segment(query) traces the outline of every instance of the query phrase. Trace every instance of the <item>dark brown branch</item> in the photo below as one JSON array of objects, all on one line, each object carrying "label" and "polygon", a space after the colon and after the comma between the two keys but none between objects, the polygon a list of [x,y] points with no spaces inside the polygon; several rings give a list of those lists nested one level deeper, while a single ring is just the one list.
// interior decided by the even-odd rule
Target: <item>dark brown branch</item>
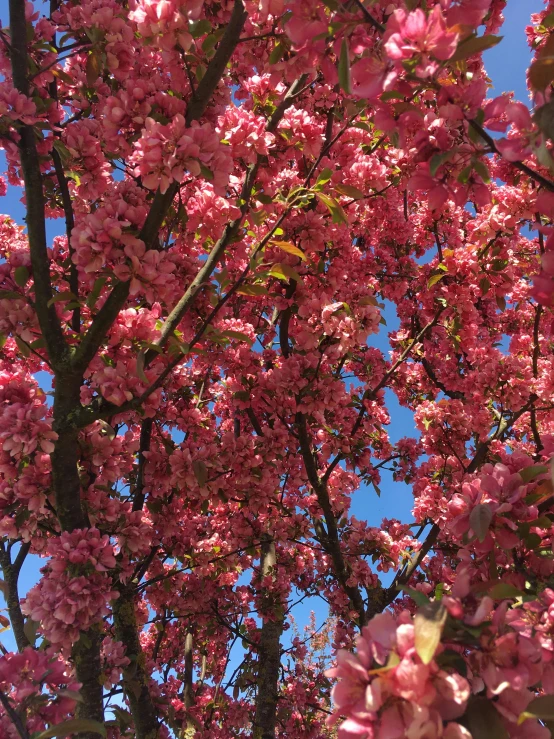
[{"label": "dark brown branch", "polygon": [[133,500],[132,511],[139,511],[143,509],[145,499],[144,490],[144,475],[146,460],[143,453],[150,451],[151,438],[153,422],[153,418],[145,418],[142,423],[139,446],[137,468],[137,474]]},{"label": "dark brown branch", "polygon": [[[410,561],[397,575],[392,584],[387,590],[387,606],[395,599],[403,585],[407,584],[425,557],[437,541],[441,529],[437,524],[433,524],[422,546]],[[502,418],[496,430],[489,435],[488,439],[480,444],[471,462],[465,470],[465,474],[474,474],[484,462],[491,442],[498,439],[503,440],[515,422],[519,418],[531,408],[537,398],[533,394],[525,407],[513,414],[509,420]]]},{"label": "dark brown branch", "polygon": [[[350,439],[354,437],[360,428],[366,412],[365,403],[369,400],[374,400],[378,392],[385,387],[398,368],[408,357],[415,345],[421,341],[429,329],[436,325],[444,308],[440,308],[432,319],[412,340],[400,356],[389,369],[377,385],[373,389],[369,389],[364,392],[361,401],[361,407],[357,418],[349,435]],[[336,467],[345,456],[341,451],[335,457],[330,463],[322,479],[325,484],[327,482],[331,474]]]},{"label": "dark brown branch", "polygon": [[[289,326],[292,313],[292,306],[289,306],[282,311],[279,323],[279,339],[281,351],[286,360],[290,355],[289,332]],[[296,289],[297,284],[295,280],[291,280],[287,286],[285,294],[285,299],[291,299]]]},{"label": "dark brown branch", "polygon": [[2,690],[0,690],[0,700],[7,714],[14,725],[21,739],[31,739],[18,713],[12,706],[8,698]]},{"label": "dark brown branch", "polygon": [[261,426],[252,408],[250,406],[246,412],[254,430],[258,436],[263,436],[263,431]]},{"label": "dark brown branch", "polygon": [[[188,126],[203,115],[212,96],[239,41],[239,37],[247,16],[242,0],[235,0],[231,18],[216,52],[209,64],[205,74],[196,90],[194,99],[189,103],[186,116],[186,122]],[[129,295],[130,282],[121,282],[115,286],[97,315],[76,352],[74,362],[83,372],[95,355]],[[173,183],[163,195],[158,189],[155,195],[146,220],[138,236],[144,243],[147,249],[154,248],[161,227],[179,187],[178,183]],[[10,0],[16,4],[18,0]]]},{"label": "dark brown branch", "polygon": [[[73,646],[71,656],[74,664],[77,679],[81,684],[80,692],[82,699],[76,706],[76,718],[92,719],[102,724],[104,720],[103,701],[103,690],[100,678],[102,667],[100,652],[102,642],[105,635],[101,630],[101,625],[81,633],[79,641]],[[78,733],[79,739],[99,739],[96,731],[84,731]]]},{"label": "dark brown branch", "polygon": [[316,462],[308,434],[306,420],[303,414],[296,413],[296,425],[301,452],[309,482],[315,493],[324,516],[326,527],[326,531],[322,525],[316,526],[316,531],[321,544],[332,559],[334,572],[338,582],[350,601],[352,609],[358,613],[360,627],[366,623],[366,615],[363,600],[358,588],[347,584],[350,574],[348,567],[340,547],[340,539],[335,515],[330,502],[325,482],[319,478]]},{"label": "dark brown branch", "polygon": [[[73,260],[73,250],[71,244],[71,236],[74,226],[74,219],[73,208],[67,180],[61,158],[57,150],[54,145],[52,148],[52,158],[57,179],[60,190],[65,219],[68,250],[70,260],[69,273],[69,284],[70,290],[78,300],[79,294],[79,284],[77,267]],[[71,327],[76,334],[80,333],[80,307],[76,306],[73,310],[72,316]],[[50,94],[53,100],[58,103],[57,83],[55,79],[50,85]],[[51,7],[58,4],[55,2],[51,2]]]},{"label": "dark brown branch", "polygon": [[[20,138],[18,145],[24,182],[27,215],[26,220],[34,284],[36,311],[37,318],[46,344],[51,363],[55,367],[63,366],[66,359],[66,344],[54,304],[49,304],[53,294],[50,273],[50,264],[47,249],[45,218],[45,207],[42,177],[36,145],[34,127],[22,124],[17,127]],[[30,98],[31,92],[28,77],[27,32],[27,23],[25,15],[25,3],[20,0],[9,0],[11,48],[11,62],[14,87],[23,95]]]},{"label": "dark brown branch", "polygon": [[[547,179],[527,165],[518,160],[514,161],[505,160],[513,167],[526,174],[535,181],[551,192],[554,192],[554,183]],[[471,118],[469,124],[481,137],[489,146],[493,152],[502,157],[501,152],[497,149],[495,141],[484,129],[481,125]]]},{"label": "dark brown branch", "polygon": [[20,571],[24,561],[30,549],[30,543],[21,543],[19,551],[14,562],[11,562],[11,552],[5,547],[3,542],[0,542],[0,565],[3,571],[6,590],[4,594],[8,609],[8,613],[18,650],[23,651],[30,643],[24,631],[24,619],[21,609],[18,588],[18,580]]},{"label": "dark brown branch", "polygon": [[431,363],[423,356],[420,361],[426,373],[435,386],[447,396],[453,399],[462,399],[465,397],[463,392],[448,389],[437,377]]},{"label": "dark brown branch", "polygon": [[[164,346],[177,327],[203,285],[213,272],[222,258],[226,248],[230,245],[237,234],[243,219],[250,206],[250,201],[257,174],[263,158],[258,156],[255,163],[248,168],[240,197],[241,205],[241,213],[238,218],[227,224],[222,235],[210,253],[205,263],[165,321],[157,345]],[[267,126],[268,133],[274,131],[282,118],[286,110],[292,103],[304,84],[308,76],[304,75],[293,83],[272,115]],[[153,351],[147,354],[146,364],[157,354]]]},{"label": "dark brown branch", "polygon": [[366,20],[374,28],[381,33],[384,33],[385,29],[385,26],[376,20],[367,9],[363,4],[361,0],[354,0],[355,3],[362,12]]},{"label": "dark brown branch", "polygon": [[[533,342],[532,365],[534,378],[538,378],[538,363],[540,356],[540,322],[543,310],[542,305],[537,305],[535,309],[535,316],[533,328]],[[537,414],[534,405],[530,412],[530,423],[536,450],[537,458],[544,447],[541,439],[537,421]]]}]

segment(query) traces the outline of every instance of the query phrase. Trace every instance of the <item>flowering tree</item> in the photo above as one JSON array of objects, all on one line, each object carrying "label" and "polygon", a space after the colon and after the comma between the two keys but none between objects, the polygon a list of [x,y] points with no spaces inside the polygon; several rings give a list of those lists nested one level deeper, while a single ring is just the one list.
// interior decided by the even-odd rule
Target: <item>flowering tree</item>
[{"label": "flowering tree", "polygon": [[[481,53],[498,42],[505,0],[65,0],[51,0],[50,8],[10,0],[9,26],[0,32],[0,139],[8,165],[0,188],[24,186],[26,228],[2,216],[0,279],[0,516],[2,587],[18,651],[0,655],[0,735],[14,739],[78,737],[324,737],[394,739],[545,738],[554,719],[554,493],[550,459],[554,458],[554,215],[553,108],[554,2],[531,20],[527,37],[536,54],[528,74],[533,110],[505,95],[491,99]],[[351,497],[362,486],[378,486],[382,467],[414,488],[413,521],[387,520],[377,529],[350,514]],[[414,413],[421,438],[390,443],[386,388]],[[327,603],[329,622],[289,636],[296,602],[316,595]],[[395,306],[400,320],[387,357],[367,340],[381,329],[384,300]],[[27,555],[44,557],[41,582],[21,594],[18,576]],[[65,223],[65,235],[46,238],[51,218]],[[51,374],[53,392],[36,380],[38,372]],[[330,671],[328,646],[339,652]]]}]

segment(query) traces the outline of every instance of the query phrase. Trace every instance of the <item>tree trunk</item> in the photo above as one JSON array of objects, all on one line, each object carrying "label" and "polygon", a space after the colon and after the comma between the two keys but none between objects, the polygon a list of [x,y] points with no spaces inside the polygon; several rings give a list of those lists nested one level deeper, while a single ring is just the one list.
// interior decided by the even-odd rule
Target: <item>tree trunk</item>
[{"label": "tree trunk", "polygon": [[131,661],[129,666],[123,670],[123,684],[129,703],[135,726],[136,739],[155,739],[158,735],[159,723],[156,710],[150,694],[149,685],[149,677],[145,669],[145,658],[138,635],[137,624],[132,594],[128,591],[123,589],[120,596],[114,603],[113,609],[116,638],[126,646],[126,655]]},{"label": "tree trunk", "polygon": [[[281,659],[280,639],[282,634],[284,623],[284,617],[281,604],[277,601],[273,593],[269,592],[262,596],[262,613],[267,614],[272,614],[272,618],[262,615],[263,622],[258,650],[258,660],[257,693],[253,735],[254,739],[274,739],[275,733],[277,711],[279,674]],[[261,576],[265,577],[275,572],[277,564],[275,546],[274,541],[267,534],[262,538],[261,553]]]}]

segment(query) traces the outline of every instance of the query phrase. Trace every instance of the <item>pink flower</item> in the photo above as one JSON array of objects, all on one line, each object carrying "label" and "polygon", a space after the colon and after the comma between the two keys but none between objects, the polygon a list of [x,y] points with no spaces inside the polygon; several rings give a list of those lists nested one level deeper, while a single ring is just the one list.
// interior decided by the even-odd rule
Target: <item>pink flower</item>
[{"label": "pink flower", "polygon": [[455,52],[458,40],[458,33],[448,31],[440,6],[436,5],[427,17],[420,8],[408,13],[402,8],[395,10],[388,23],[385,38],[385,49],[389,57],[396,61],[410,59],[415,55],[421,55],[423,59],[430,56],[442,61],[449,59]]}]

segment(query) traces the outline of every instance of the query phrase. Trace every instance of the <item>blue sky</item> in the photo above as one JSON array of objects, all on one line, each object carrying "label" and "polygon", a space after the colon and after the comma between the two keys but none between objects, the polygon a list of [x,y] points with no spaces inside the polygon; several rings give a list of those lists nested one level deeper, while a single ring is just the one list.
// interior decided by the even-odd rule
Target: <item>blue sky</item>
[{"label": "blue sky", "polygon": [[[530,60],[530,55],[525,36],[525,27],[529,22],[530,13],[541,11],[543,6],[540,0],[508,0],[505,13],[506,21],[502,30],[505,39],[496,47],[485,52],[486,67],[494,86],[494,93],[499,94],[504,91],[514,91],[516,99],[527,102],[528,98],[525,82],[525,72]],[[407,522],[411,520],[412,497],[409,488],[401,483],[394,483],[384,472],[380,499],[372,488],[363,488],[354,496],[352,512],[358,519],[366,519],[372,525],[379,525],[383,517],[395,517]],[[417,436],[411,412],[399,406],[392,391],[387,391],[387,402],[392,421],[388,431],[393,442],[405,436]],[[0,212],[9,215],[19,223],[23,223],[24,212],[17,189],[10,187],[7,196],[0,200]],[[388,355],[389,348],[387,334],[399,326],[395,312],[388,306],[385,312],[387,325],[371,343]],[[40,561],[29,556],[21,574],[20,595],[24,594],[38,580]],[[310,603],[296,614],[300,627],[305,623],[310,609],[315,607],[323,618],[324,611],[314,603]],[[63,222],[59,220],[48,224],[49,237],[63,231]],[[0,19],[4,27],[8,21],[7,0],[0,0]],[[9,630],[0,636],[7,649],[15,648],[13,639]],[[0,608],[4,605],[0,596]]]}]

